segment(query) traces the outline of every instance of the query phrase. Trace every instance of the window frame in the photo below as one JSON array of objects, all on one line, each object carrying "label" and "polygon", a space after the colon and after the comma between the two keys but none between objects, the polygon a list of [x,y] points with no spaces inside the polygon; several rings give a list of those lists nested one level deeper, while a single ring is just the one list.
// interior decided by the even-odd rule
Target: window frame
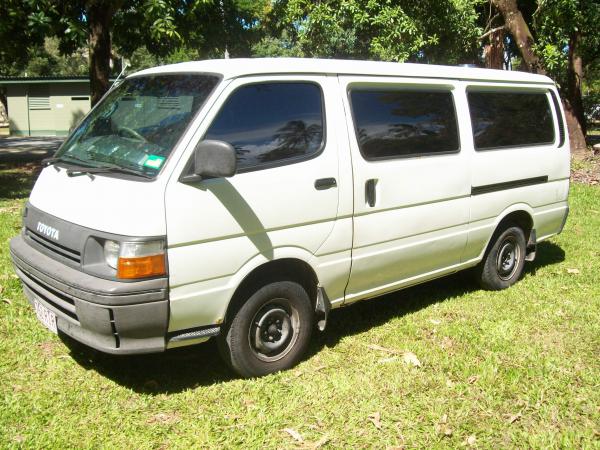
[{"label": "window frame", "polygon": [[[524,148],[557,146],[558,133],[557,130],[557,120],[560,120],[558,111],[554,112],[554,108],[549,88],[545,86],[543,87],[533,87],[529,86],[525,87],[505,85],[501,86],[485,85],[468,85],[465,90],[466,104],[469,114],[469,122],[471,129],[471,134],[473,141],[473,148],[475,152],[483,152]],[[550,114],[552,118],[553,141],[545,143],[521,144],[514,145],[479,148],[475,144],[474,126],[473,119],[471,115],[471,106],[469,100],[469,94],[473,92],[478,93],[509,94],[541,94],[545,96]]]},{"label": "window frame", "polygon": [[[249,86],[271,84],[310,84],[316,86],[319,90],[321,102],[322,133],[322,137],[320,145],[316,151],[310,154],[263,163],[248,167],[240,168],[236,169],[235,175],[263,170],[299,163],[313,159],[321,155],[327,144],[327,116],[325,99],[325,95],[322,84],[315,80],[295,79],[297,80],[285,79],[275,79],[255,81],[248,82],[234,88],[227,96],[219,106],[217,111],[201,136],[198,143],[203,141],[217,118],[226,105],[229,99],[233,97],[238,91]],[[192,175],[193,165],[193,152],[189,164],[183,171],[188,177]]]},{"label": "window frame", "polygon": [[[462,148],[461,130],[455,96],[456,86],[445,84],[441,85],[417,84],[412,84],[397,82],[384,83],[376,82],[369,83],[361,82],[353,82],[348,84],[346,93],[354,131],[354,138],[358,149],[363,159],[368,162],[372,162],[401,159],[411,159],[424,157],[453,155],[461,153]],[[403,91],[424,92],[429,93],[438,92],[450,94],[456,126],[456,133],[458,141],[458,146],[456,150],[439,152],[428,152],[399,155],[376,157],[369,157],[363,152],[358,137],[358,125],[355,110],[351,96],[352,90],[357,88],[370,92],[378,91],[387,92],[391,90]]]}]

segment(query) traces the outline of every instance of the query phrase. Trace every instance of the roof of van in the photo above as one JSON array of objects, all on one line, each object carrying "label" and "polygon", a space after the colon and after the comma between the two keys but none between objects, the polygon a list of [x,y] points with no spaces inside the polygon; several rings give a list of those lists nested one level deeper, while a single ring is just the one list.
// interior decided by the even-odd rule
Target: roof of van
[{"label": "roof of van", "polygon": [[554,83],[551,79],[545,76],[523,72],[452,66],[406,63],[308,58],[233,58],[186,62],[161,66],[143,70],[129,76],[165,73],[184,73],[195,72],[214,73],[222,75],[225,80],[242,76],[266,74],[291,74],[295,73],[312,74],[336,74],[382,76],[391,76],[462,79],[469,80],[517,82],[530,83]]}]

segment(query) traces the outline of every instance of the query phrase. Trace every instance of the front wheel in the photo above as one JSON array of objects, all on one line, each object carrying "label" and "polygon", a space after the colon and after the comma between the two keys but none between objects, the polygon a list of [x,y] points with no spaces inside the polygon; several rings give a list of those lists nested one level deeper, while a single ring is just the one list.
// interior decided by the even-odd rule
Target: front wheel
[{"label": "front wheel", "polygon": [[524,267],[526,248],[526,240],[523,230],[517,226],[509,226],[494,235],[493,239],[493,243],[480,264],[478,274],[478,280],[480,284],[484,289],[493,290],[499,290],[507,288],[517,282],[521,275]]},{"label": "front wheel", "polygon": [[305,352],[309,342],[313,323],[313,313],[309,297],[303,287],[294,282],[285,281],[268,284],[257,291],[239,308],[219,339],[219,349],[226,362],[240,375],[246,377],[260,376],[290,368],[298,362]]}]

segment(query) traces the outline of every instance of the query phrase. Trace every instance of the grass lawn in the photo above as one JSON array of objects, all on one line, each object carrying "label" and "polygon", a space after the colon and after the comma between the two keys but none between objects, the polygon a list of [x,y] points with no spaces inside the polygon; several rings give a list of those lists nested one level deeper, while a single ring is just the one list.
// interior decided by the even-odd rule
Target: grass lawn
[{"label": "grass lawn", "polygon": [[[522,281],[508,291],[482,292],[460,276],[453,276],[334,312],[326,333],[316,334],[308,357],[295,369],[255,380],[235,379],[220,361],[213,343],[151,356],[135,357],[109,357],[62,340],[42,327],[26,301],[9,261],[8,239],[19,232],[21,210],[31,186],[31,167],[20,169],[0,166],[0,447],[208,448],[227,447],[262,448],[438,447],[443,448],[600,448],[600,187],[574,184],[571,191],[571,214],[563,234],[539,246],[537,261],[528,264]],[[405,357],[411,352],[419,361]]]}]

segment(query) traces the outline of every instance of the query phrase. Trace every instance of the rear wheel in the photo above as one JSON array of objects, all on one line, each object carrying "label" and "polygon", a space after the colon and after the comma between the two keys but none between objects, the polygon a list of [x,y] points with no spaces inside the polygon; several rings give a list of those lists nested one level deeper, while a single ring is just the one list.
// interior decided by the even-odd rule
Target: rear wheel
[{"label": "rear wheel", "polygon": [[493,290],[499,290],[507,288],[517,282],[523,272],[526,249],[526,241],[524,231],[519,227],[514,225],[510,225],[495,233],[493,239],[493,243],[487,252],[483,260],[480,264],[478,272],[478,280],[480,284],[484,289]]},{"label": "rear wheel", "polygon": [[290,368],[298,362],[305,352],[310,339],[313,321],[313,313],[309,297],[304,288],[295,282],[283,281],[268,284],[254,293],[239,308],[219,338],[219,349],[226,362],[240,375],[246,377],[260,376]]}]

